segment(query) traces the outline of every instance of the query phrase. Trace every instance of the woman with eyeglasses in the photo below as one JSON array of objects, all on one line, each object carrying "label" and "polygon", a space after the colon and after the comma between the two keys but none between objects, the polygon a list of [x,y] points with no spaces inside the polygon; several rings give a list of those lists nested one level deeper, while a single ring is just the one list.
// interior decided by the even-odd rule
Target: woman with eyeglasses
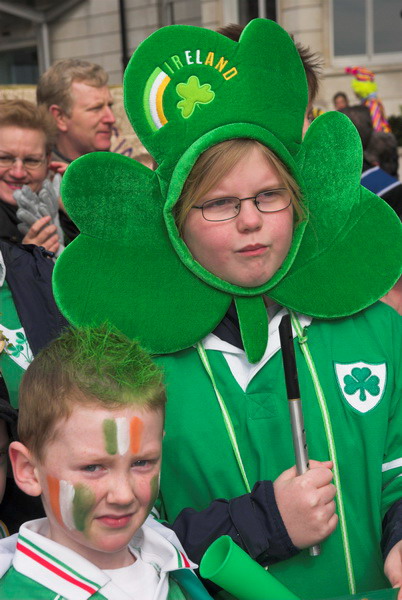
[{"label": "woman with eyeglasses", "polygon": [[[274,22],[258,18],[247,25],[237,43],[209,30],[179,25],[159,29],[138,47],[125,73],[125,108],[136,132],[159,166],[154,172],[122,156],[88,155],[68,167],[62,197],[81,234],[56,262],[54,281],[56,298],[64,314],[75,326],[108,320],[127,335],[137,338],[163,368],[168,395],[159,506],[193,560],[199,562],[207,547],[221,534],[228,535],[300,598],[325,598],[377,589],[402,583],[402,321],[394,309],[376,301],[390,289],[401,274],[402,234],[399,219],[381,199],[360,186],[361,150],[358,135],[350,121],[336,111],[319,116],[302,137],[307,100],[306,76],[297,49],[287,33]],[[290,313],[293,328],[289,340],[294,345],[311,468],[301,475],[296,470],[279,328]],[[254,592],[250,581],[250,598],[263,597]],[[82,197],[89,202],[82,211]]]},{"label": "woman with eyeglasses", "polygon": [[52,252],[57,252],[61,243],[56,227],[51,221],[51,216],[43,216],[33,223],[25,235],[20,232],[18,228],[19,220],[17,216],[18,207],[14,194],[24,186],[28,186],[35,194],[41,190],[47,175],[50,161],[50,151],[54,140],[55,128],[51,117],[46,110],[24,100],[15,99],[0,101],[0,237],[11,242],[19,242],[41,246]]}]

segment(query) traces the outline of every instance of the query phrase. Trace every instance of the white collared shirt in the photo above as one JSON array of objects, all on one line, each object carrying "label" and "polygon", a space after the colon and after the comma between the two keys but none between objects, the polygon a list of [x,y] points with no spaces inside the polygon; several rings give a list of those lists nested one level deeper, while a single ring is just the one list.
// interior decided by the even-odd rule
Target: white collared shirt
[{"label": "white collared shirt", "polygon": [[[248,361],[245,351],[229,343],[222,340],[213,333],[210,334],[203,339],[203,345],[206,350],[216,350],[222,352],[231,370],[232,374],[244,392],[251,381],[256,375],[280,348],[279,325],[283,316],[288,312],[286,308],[281,308],[269,321],[268,343],[264,354],[262,358],[258,363],[252,364]],[[311,317],[296,313],[302,327],[308,326],[313,321]],[[296,332],[292,327],[293,337],[296,337]]]},{"label": "white collared shirt", "polygon": [[[111,578],[107,573],[74,551],[46,537],[48,530],[48,520],[44,518],[28,522],[21,526],[19,533],[0,541],[0,578],[12,566],[19,573],[68,600],[87,600],[97,591],[109,600],[133,600]],[[197,566],[188,559],[174,533],[155,521],[152,517],[148,517],[144,524],[137,532],[130,542],[129,546],[133,553],[139,555],[144,562],[151,564],[158,574],[157,585],[150,597],[154,600],[165,600],[169,587],[169,572],[181,569],[193,569]],[[170,542],[173,536],[177,541],[177,545]],[[163,535],[166,530],[167,536]]]}]

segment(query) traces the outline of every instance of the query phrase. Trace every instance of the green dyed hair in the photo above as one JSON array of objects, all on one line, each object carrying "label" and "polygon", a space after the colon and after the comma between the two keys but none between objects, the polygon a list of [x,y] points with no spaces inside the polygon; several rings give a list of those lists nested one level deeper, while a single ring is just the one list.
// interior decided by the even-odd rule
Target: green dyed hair
[{"label": "green dyed hair", "polygon": [[55,437],[57,424],[71,415],[74,406],[92,404],[103,408],[116,409],[129,405],[152,411],[164,411],[166,400],[162,372],[135,340],[130,339],[108,324],[96,327],[70,328],[38,354],[28,368],[22,379],[19,395],[19,414],[18,433],[20,439],[38,459],[42,458],[45,444]]}]

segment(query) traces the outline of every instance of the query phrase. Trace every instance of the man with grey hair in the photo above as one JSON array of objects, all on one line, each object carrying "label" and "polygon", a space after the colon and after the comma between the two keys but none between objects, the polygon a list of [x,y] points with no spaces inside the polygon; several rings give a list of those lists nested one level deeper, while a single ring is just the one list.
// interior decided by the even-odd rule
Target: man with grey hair
[{"label": "man with grey hair", "polygon": [[110,151],[112,131],[115,120],[112,108],[113,103],[111,94],[107,84],[108,80],[108,75],[101,66],[79,59],[63,59],[57,61],[40,77],[37,88],[37,102],[46,106],[54,118],[57,126],[57,139],[53,154],[53,160],[68,163],[82,155],[95,151]]},{"label": "man with grey hair", "polygon": [[[57,173],[64,174],[68,164],[77,158],[85,154],[96,151],[109,151],[111,146],[112,129],[115,122],[115,117],[112,109],[113,101],[108,85],[108,74],[101,66],[81,59],[72,58],[58,60],[42,74],[39,80],[36,92],[38,105],[44,105],[53,117],[57,126],[56,143],[52,150],[50,168]],[[61,209],[60,214],[60,221],[67,243],[75,238],[79,232],[75,225]]]}]

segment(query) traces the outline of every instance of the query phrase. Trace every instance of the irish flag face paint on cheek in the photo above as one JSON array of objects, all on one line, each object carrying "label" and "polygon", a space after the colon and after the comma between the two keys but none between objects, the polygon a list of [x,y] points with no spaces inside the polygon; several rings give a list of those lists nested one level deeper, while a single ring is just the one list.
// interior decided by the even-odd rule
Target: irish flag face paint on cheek
[{"label": "irish flag face paint on cheek", "polygon": [[130,449],[133,454],[139,453],[143,428],[143,422],[140,418],[135,417],[130,421],[123,417],[124,418],[109,419],[105,419],[103,423],[103,432],[105,443],[105,447],[108,454],[113,455],[118,454],[123,455]]},{"label": "irish flag face paint on cheek", "polygon": [[95,504],[95,495],[91,489],[84,485],[78,484],[75,486],[69,482],[49,476],[47,478],[49,491],[50,503],[52,511],[59,523],[71,530],[75,529],[79,531],[84,531],[86,526],[88,517]]}]

